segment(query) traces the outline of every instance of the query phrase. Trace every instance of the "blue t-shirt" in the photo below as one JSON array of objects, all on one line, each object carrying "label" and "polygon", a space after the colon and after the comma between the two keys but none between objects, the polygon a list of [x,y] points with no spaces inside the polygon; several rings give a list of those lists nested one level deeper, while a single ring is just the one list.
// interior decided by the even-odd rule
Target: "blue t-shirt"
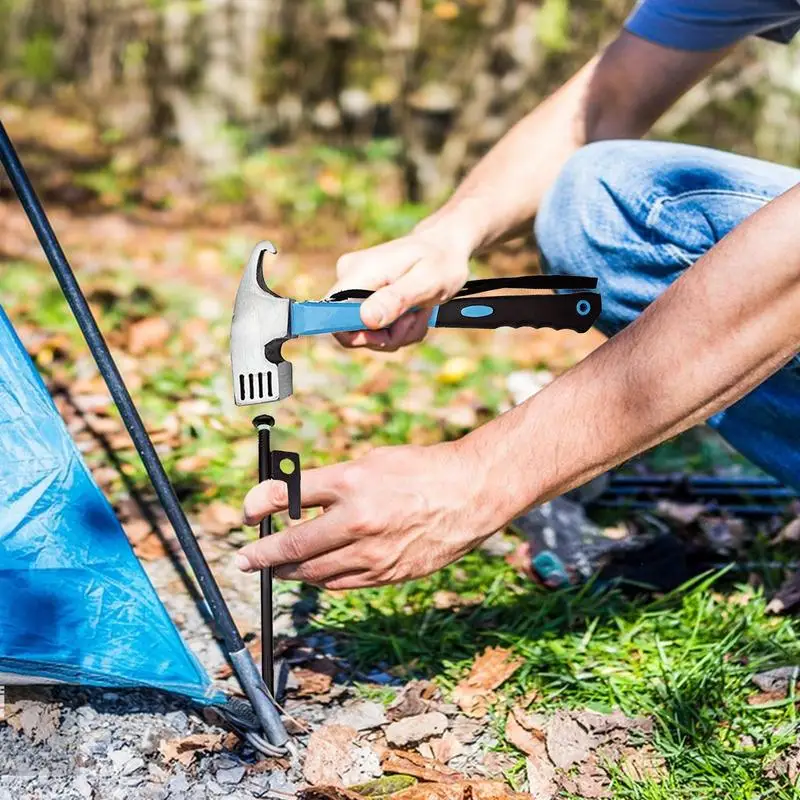
[{"label": "blue t-shirt", "polygon": [[800,29],[800,0],[640,0],[625,24],[626,29],[639,37],[671,48],[696,51],[723,49],[750,35],[757,35],[784,43],[790,41]]}]

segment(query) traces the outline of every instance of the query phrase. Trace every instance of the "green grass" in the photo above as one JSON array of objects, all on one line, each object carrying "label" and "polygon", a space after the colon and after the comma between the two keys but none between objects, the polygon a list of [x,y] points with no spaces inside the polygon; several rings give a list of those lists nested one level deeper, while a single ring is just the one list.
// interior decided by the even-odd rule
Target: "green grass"
[{"label": "green grass", "polygon": [[[402,586],[323,596],[315,626],[338,634],[343,652],[356,668],[373,668],[377,663],[400,677],[434,677],[447,692],[465,672],[477,653],[490,644],[511,647],[526,663],[505,686],[492,722],[501,732],[504,708],[534,688],[542,696],[533,709],[547,711],[561,707],[609,710],[617,706],[630,715],[652,715],[657,721],[656,746],[667,759],[671,776],[661,784],[634,783],[620,775],[614,780],[614,798],[744,798],[796,796],[788,786],[769,786],[761,771],[795,737],[796,709],[790,701],[767,706],[749,706],[745,699],[756,690],[749,680],[755,671],[800,662],[800,638],[796,622],[765,616],[763,595],[712,575],[658,600],[634,600],[591,588],[546,593],[521,581],[501,560],[474,554],[436,575]],[[443,588],[485,596],[481,605],[457,612],[435,610],[432,595]],[[751,736],[756,746],[742,745],[742,736]],[[523,768],[522,757],[513,773]]]}]

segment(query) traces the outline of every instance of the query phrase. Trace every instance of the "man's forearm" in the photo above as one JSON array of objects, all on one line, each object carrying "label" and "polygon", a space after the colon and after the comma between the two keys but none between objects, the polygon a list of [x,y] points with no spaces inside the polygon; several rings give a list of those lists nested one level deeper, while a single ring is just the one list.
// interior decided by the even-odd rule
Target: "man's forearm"
[{"label": "man's forearm", "polygon": [[542,502],[581,484],[608,469],[702,421],[739,399],[784,365],[800,348],[800,190],[799,186],[774,201],[738,227],[691,268],[627,328],[533,398],[464,438],[463,445],[482,457],[488,496],[497,504],[498,521],[508,519],[530,505]]}]

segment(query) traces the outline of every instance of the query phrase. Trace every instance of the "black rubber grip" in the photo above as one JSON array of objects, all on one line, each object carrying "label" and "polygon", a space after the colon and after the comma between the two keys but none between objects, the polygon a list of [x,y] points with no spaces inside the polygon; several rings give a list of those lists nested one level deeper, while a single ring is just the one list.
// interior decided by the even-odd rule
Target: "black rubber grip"
[{"label": "black rubber grip", "polygon": [[470,299],[456,298],[440,306],[435,326],[451,328],[476,328],[491,329],[505,327],[551,328],[556,330],[569,329],[580,333],[587,331],[597,319],[601,311],[601,296],[596,292],[576,292],[571,294],[549,295],[524,295],[479,297]]}]

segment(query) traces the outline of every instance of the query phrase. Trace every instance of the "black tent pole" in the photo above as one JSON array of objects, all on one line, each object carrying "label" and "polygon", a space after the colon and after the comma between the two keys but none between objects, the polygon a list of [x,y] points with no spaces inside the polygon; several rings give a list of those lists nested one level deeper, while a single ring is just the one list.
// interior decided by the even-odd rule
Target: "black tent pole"
[{"label": "black tent pole", "polygon": [[253,660],[245,646],[221,592],[190,526],[162,464],[89,306],[4,126],[0,120],[0,159],[55,275],[142,461],[155,491],[192,569],[212,615],[243,689],[248,697],[270,743],[278,748],[284,746],[289,738],[277,710]]}]

